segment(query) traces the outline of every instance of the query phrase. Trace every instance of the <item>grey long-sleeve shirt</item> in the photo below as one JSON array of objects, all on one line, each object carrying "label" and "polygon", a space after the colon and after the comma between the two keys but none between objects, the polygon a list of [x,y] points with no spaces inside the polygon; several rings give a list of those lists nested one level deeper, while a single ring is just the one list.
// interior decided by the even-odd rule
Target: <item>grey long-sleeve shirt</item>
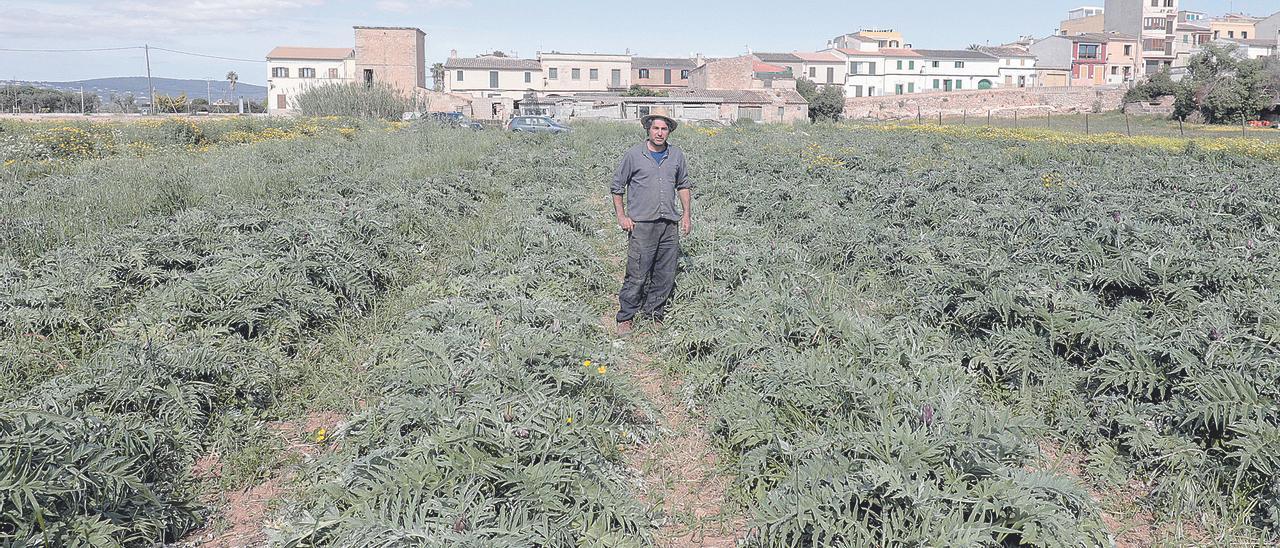
[{"label": "grey long-sleeve shirt", "polygon": [[676,190],[691,189],[693,184],[687,179],[685,155],[682,150],[671,144],[667,145],[667,156],[660,165],[650,155],[645,141],[629,148],[623,156],[615,173],[610,189],[612,194],[626,196],[626,213],[633,221],[642,222],[663,219],[678,221],[682,213],[677,203]]}]

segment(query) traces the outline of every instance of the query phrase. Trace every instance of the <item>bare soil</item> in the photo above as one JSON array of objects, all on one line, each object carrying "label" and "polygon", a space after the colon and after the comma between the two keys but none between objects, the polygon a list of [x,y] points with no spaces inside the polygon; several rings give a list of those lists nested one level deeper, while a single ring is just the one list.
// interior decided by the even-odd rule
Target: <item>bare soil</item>
[{"label": "bare soil", "polygon": [[[266,526],[268,522],[271,502],[281,497],[293,475],[293,470],[284,470],[269,479],[240,491],[210,493],[203,502],[215,508],[216,512],[203,527],[187,536],[179,545],[215,548],[239,548],[263,546],[267,544]],[[267,428],[283,442],[282,457],[297,456],[312,458],[331,447],[314,441],[316,432],[323,427],[329,437],[347,417],[336,412],[314,412],[299,419],[268,424]],[[219,454],[213,453],[198,459],[192,473],[198,478],[210,480],[221,476],[222,465]]]},{"label": "bare soil", "polygon": [[1150,510],[1144,507],[1143,499],[1152,492],[1152,487],[1136,480],[1122,486],[1099,489],[1088,478],[1084,467],[1085,455],[1065,450],[1057,444],[1049,441],[1042,441],[1039,445],[1042,457],[1040,468],[1073,477],[1084,486],[1101,513],[1101,519],[1115,542],[1117,548],[1155,548],[1175,545],[1184,546],[1213,546],[1205,532],[1196,524],[1187,522],[1179,523],[1158,522]]}]

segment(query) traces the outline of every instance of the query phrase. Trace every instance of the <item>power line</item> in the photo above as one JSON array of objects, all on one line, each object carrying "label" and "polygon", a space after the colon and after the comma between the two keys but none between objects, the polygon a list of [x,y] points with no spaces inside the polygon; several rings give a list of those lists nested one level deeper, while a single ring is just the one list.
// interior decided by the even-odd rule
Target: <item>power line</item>
[{"label": "power line", "polygon": [[11,52],[27,52],[50,53],[79,52],[119,51],[120,50],[143,49],[143,46],[123,46],[125,47],[101,48],[73,49],[28,49],[6,48],[0,48],[0,51]]},{"label": "power line", "polygon": [[266,63],[267,61],[260,59],[251,59],[228,57],[205,54],[176,50],[159,47],[151,47],[151,49],[199,57],[209,58],[223,60],[247,62]]},{"label": "power line", "polygon": [[[65,53],[118,51],[125,50],[146,49],[146,46],[122,46],[124,47],[100,48],[64,49],[31,49],[9,48],[0,48],[0,52],[41,53]],[[171,49],[153,46],[152,49],[184,55],[215,59],[244,62],[266,63],[266,61],[261,59],[248,59],[214,55],[192,52]]]}]

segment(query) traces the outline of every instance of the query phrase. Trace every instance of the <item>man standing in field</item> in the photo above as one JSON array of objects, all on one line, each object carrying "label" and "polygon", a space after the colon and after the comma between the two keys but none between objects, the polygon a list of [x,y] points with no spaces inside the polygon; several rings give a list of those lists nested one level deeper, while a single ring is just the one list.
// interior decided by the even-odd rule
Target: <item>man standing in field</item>
[{"label": "man standing in field", "polygon": [[[677,123],[669,117],[649,114],[640,120],[648,135],[644,142],[631,147],[623,156],[613,178],[611,189],[618,226],[629,234],[626,274],[619,295],[619,311],[616,317],[618,335],[628,335],[633,327],[633,318],[638,314],[660,323],[674,286],[678,258],[680,233],[687,235],[691,232],[691,183],[687,180],[686,161],[682,150],[667,142],[669,134],[676,129]],[[678,209],[675,202],[678,196],[680,204]]]}]

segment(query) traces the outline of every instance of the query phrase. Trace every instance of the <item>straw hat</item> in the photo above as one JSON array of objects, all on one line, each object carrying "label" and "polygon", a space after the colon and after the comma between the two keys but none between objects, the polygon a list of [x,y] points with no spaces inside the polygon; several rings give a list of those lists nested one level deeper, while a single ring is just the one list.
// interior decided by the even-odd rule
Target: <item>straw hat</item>
[{"label": "straw hat", "polygon": [[642,126],[647,130],[653,120],[658,119],[666,121],[669,129],[672,133],[676,130],[678,123],[670,117],[660,114],[651,114],[641,118]]}]

